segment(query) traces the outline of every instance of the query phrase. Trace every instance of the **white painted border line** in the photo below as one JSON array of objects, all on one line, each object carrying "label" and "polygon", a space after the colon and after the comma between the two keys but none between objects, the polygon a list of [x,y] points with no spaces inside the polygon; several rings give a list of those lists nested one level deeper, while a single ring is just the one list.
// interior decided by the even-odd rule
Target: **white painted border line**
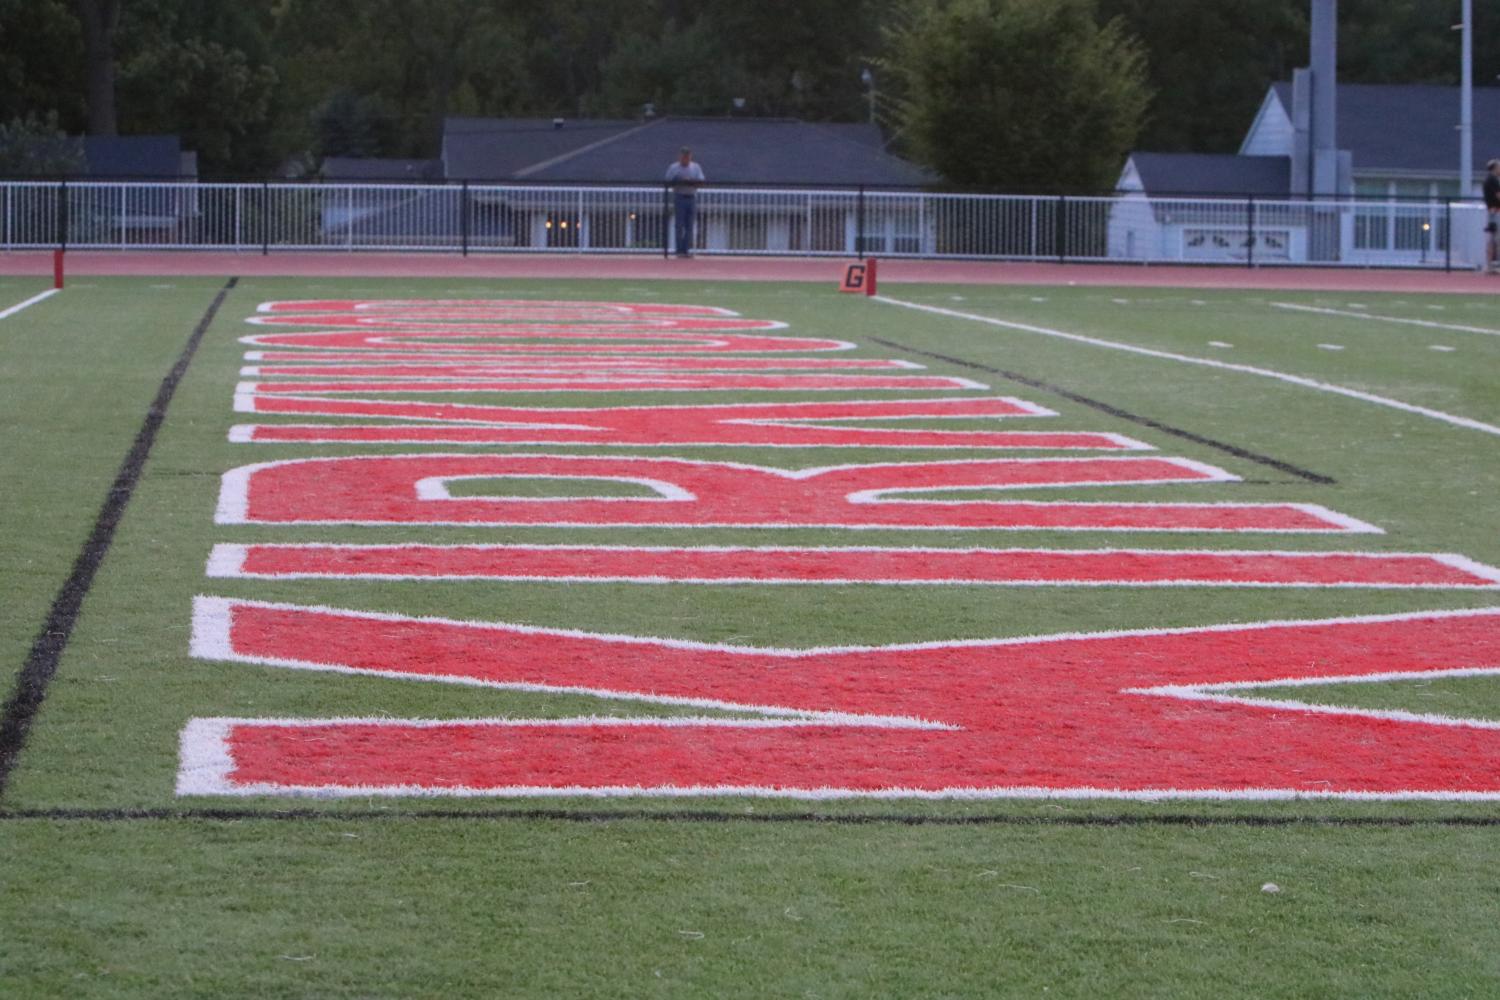
[{"label": "white painted border line", "polygon": [[[415,444],[491,446],[573,444],[591,447],[660,448],[746,448],[744,442],[704,441],[638,441],[572,440],[546,436],[546,431],[558,427],[566,430],[608,432],[611,428],[561,425],[534,425],[539,436],[531,441],[505,437],[499,432],[529,429],[523,425],[452,423],[358,424],[232,424],[226,441],[241,444]],[[921,443],[923,450],[1040,450],[1156,451],[1155,446],[1119,433],[1083,431],[1017,431],[1005,430],[951,431],[898,428],[869,428],[845,425],[826,428],[835,431],[877,430],[896,435],[955,434],[992,435],[1009,439],[1004,443]],[[861,449],[887,449],[905,447],[906,442],[810,442],[784,443],[766,442],[749,445],[758,448],[801,449],[826,448]],[[722,424],[820,429],[818,421],[745,421],[723,421]],[[300,431],[323,431],[321,436],[287,433]]]},{"label": "white painted border line", "polygon": [[235,395],[318,395],[358,393],[389,394],[529,393],[596,392],[702,392],[825,391],[860,392],[989,390],[991,385],[959,376],[762,373],[647,374],[622,372],[617,374],[545,376],[502,376],[491,379],[391,378],[384,380],[339,379],[325,382],[269,381],[247,381],[236,384]]},{"label": "white painted border line", "polygon": [[[424,405],[405,401],[277,393],[270,397],[253,391],[250,382],[238,382],[233,399],[233,412],[277,416],[309,415],[483,426],[525,427],[537,425],[534,420],[519,422],[498,417],[466,416],[462,414],[500,411],[530,415],[552,427],[592,430],[596,424],[558,423],[564,414],[585,420],[598,414],[640,412],[659,414],[668,411],[743,411],[743,416],[724,416],[724,420],[755,425],[805,424],[838,428],[847,422],[861,428],[867,423],[938,419],[969,420],[1000,420],[1031,417],[1058,417],[1059,412],[1013,396],[936,397],[912,400],[865,399],[829,401],[809,400],[788,403],[766,402],[716,402],[697,404],[640,404],[597,407],[533,407],[445,402],[426,405],[443,408],[443,416],[421,416],[399,412],[404,407]],[[1004,403],[1014,408],[1014,412],[985,414],[929,412],[874,416],[851,412],[837,417],[804,416],[783,411],[803,407],[879,408],[898,407],[959,407],[972,403]],[[278,409],[274,406],[300,403],[349,408],[368,408],[368,413],[353,413],[338,409],[296,408]]]},{"label": "white painted border line", "polygon": [[[639,461],[643,463],[713,466],[753,471],[795,481],[834,471],[919,466],[930,463],[858,463],[793,470],[739,463],[687,459],[548,454],[407,453],[388,455],[323,456],[253,463],[224,472],[215,517],[216,524],[276,523],[381,525],[419,523],[427,526],[501,524],[558,527],[640,527],[641,521],[444,520],[434,517],[418,522],[383,519],[303,519],[277,522],[249,521],[250,495],[254,474],[266,469],[312,462],[376,462],[401,459],[476,458],[558,459],[589,462]],[[1164,502],[978,500],[932,500],[878,499],[889,493],[924,493],[940,488],[890,487],[847,494],[848,504],[924,504],[932,508],[983,505],[990,509],[1047,511],[1061,509],[1163,510],[1169,512],[1225,508],[1240,512],[1255,510],[1299,512],[1323,522],[1320,527],[1250,526],[1240,528],[1200,525],[1167,527],[1132,525],[1102,526],[1095,524],[1070,526],[1044,523],[974,525],[960,530],[1171,531],[1309,533],[1339,532],[1384,534],[1380,528],[1317,504],[1297,503]],[[1106,466],[1135,461],[1154,461],[1200,471],[1207,476],[1194,479],[1101,480],[995,486],[995,492],[1080,486],[1179,485],[1239,481],[1239,477],[1205,463],[1171,457],[1098,456],[1094,457],[1014,458],[967,458],[935,464],[968,465],[1006,465],[1096,463]],[[665,528],[837,528],[853,530],[948,530],[954,526],[936,520],[919,524],[878,522],[764,522],[650,521],[651,526]],[[940,489],[964,490],[974,487],[956,485]],[[554,502],[566,503],[568,498],[552,498]]]},{"label": "white painted border line", "polygon": [[875,295],[875,301],[921,311],[1031,333],[1167,360],[1265,377],[1316,390],[1346,397],[1425,417],[1455,426],[1500,436],[1499,426],[1330,383],[1274,370],[1179,354],[1032,325]]},{"label": "white painted border line", "polygon": [[1297,687],[1316,687],[1429,680],[1435,678],[1500,677],[1500,667],[1421,671],[1391,671],[1383,673],[1310,677],[1296,677],[1246,682],[1224,682],[1178,685],[1170,684],[1148,687],[1123,689],[1125,693],[1273,709],[1467,728],[1500,729],[1500,720],[1452,716],[1435,713],[1420,713],[1403,710],[1370,709],[1314,702],[1302,702],[1285,698],[1263,698],[1244,693],[1252,690]]},{"label": "white painted border line", "polygon": [[1275,308],[1371,321],[1383,322],[1460,332],[1467,332],[1500,337],[1500,330],[1458,324],[1454,324],[1411,318],[1386,316],[1353,311],[1283,302],[1272,302],[1269,304]]},{"label": "white painted border line", "polygon": [[476,360],[447,357],[431,358],[417,355],[401,360],[370,359],[348,354],[323,357],[300,356],[291,362],[284,360],[265,361],[261,356],[279,352],[245,351],[245,360],[261,362],[240,368],[240,376],[256,378],[325,377],[330,369],[368,369],[372,372],[337,377],[382,378],[381,370],[414,367],[441,369],[489,368],[499,375],[648,375],[730,373],[922,371],[927,366],[899,359],[738,357],[686,358],[684,364],[651,364],[647,361],[677,360],[654,356],[648,359],[618,358],[555,359],[524,355],[503,360]]},{"label": "white painted border line", "polygon": [[[1327,791],[1279,787],[1214,789],[1068,787],[1062,789],[1028,786],[929,789],[735,786],[575,787],[510,786],[477,788],[471,787],[233,784],[229,737],[234,727],[307,727],[353,724],[429,729],[481,725],[501,728],[587,726],[712,726],[774,728],[789,724],[932,729],[954,728],[918,719],[811,712],[734,704],[734,708],[774,718],[760,720],[641,719],[601,721],[591,717],[552,720],[480,719],[469,720],[193,718],[181,733],[178,795],[290,794],[334,797],[365,794],[434,796],[681,795],[725,794],[805,798],[1091,798],[1312,799],[1493,801],[1500,798],[1497,791]],[[739,651],[791,659],[836,652],[937,648],[993,647],[1120,636],[1248,632],[1279,627],[1472,618],[1500,613],[1494,608],[1223,625],[912,644],[796,650],[757,648],[659,638],[597,634],[491,622],[469,622],[200,596],[194,601],[192,652],[195,657],[316,669],[339,669],[323,665],[234,653],[229,640],[230,612],[234,605],[325,613],[375,621],[431,622],[516,633],[585,637],[601,641],[684,649]],[[1500,723],[1442,717],[1395,718],[1384,712],[1286,702],[1287,709],[1356,717],[1375,717],[1420,724],[1492,729]],[[1128,689],[1125,693],[1195,699],[1232,700],[1215,689],[1248,686],[1243,682]],[[1375,675],[1349,675],[1305,680],[1305,684],[1340,682],[1346,678],[1370,681],[1395,678],[1405,671]],[[1417,675],[1496,675],[1500,667],[1413,672]]]},{"label": "white painted border line", "polygon": [[[209,578],[495,581],[731,585],[841,585],[1214,587],[1351,589],[1500,589],[1500,570],[1451,553],[1310,552],[1225,549],[1006,549],[849,546],[813,547],[460,544],[446,545],[423,544],[219,543],[213,548],[204,571]],[[1245,579],[1211,573],[1165,577],[1120,572],[1110,577],[1071,577],[1061,573],[1025,577],[1004,564],[1030,557],[1087,563],[1110,557],[1188,563],[1205,557],[1209,560],[1247,558],[1271,563],[1260,579]],[[1354,574],[1325,579],[1277,577],[1276,567],[1314,566],[1331,561],[1367,562],[1376,570],[1400,564],[1442,566],[1471,577],[1432,582],[1363,579]],[[843,575],[796,574],[793,570],[799,557],[859,558],[900,556],[907,563],[928,558],[945,564],[952,575],[862,572],[852,564]],[[308,568],[251,571],[246,568],[252,557],[282,554],[363,554],[374,567]],[[621,556],[638,557],[641,571],[581,573],[590,557],[609,559]],[[433,558],[432,572],[399,571],[381,560],[391,553],[418,553]],[[720,573],[662,573],[675,560],[706,560],[705,570],[723,563]],[[505,569],[515,558],[553,556],[561,560],[553,569]],[[463,568],[450,557],[479,557],[483,565],[466,559]],[[986,560],[1001,564],[997,566],[973,566]]]},{"label": "white painted border line", "polygon": [[42,292],[18,304],[0,311],[0,320],[6,319],[15,314],[56,294],[60,290],[53,288]]},{"label": "white painted border line", "polygon": [[[1161,801],[1171,799],[1215,801],[1301,801],[1306,800],[1500,802],[1500,791],[1331,791],[1277,787],[1220,789],[1070,787],[1006,786],[985,788],[955,787],[941,789],[895,788],[784,787],[740,785],[645,786],[470,786],[238,783],[231,776],[235,767],[230,747],[231,731],[240,728],[317,728],[346,725],[431,729],[484,726],[499,730],[551,726],[604,725],[650,727],[714,726],[728,728],[784,728],[825,724],[821,720],[654,717],[589,717],[554,720],[524,720],[502,718],[398,719],[387,717],[273,718],[193,717],[179,736],[179,763],[175,791],[177,796],[290,796],[320,798],[367,796],[433,798],[515,797],[520,798],[609,798],[633,796],[656,798],[727,796],[820,801],[850,799],[974,800],[979,801],[1012,799]],[[1318,707],[1295,702],[1300,711]]]},{"label": "white painted border line", "polygon": [[[482,629],[511,634],[568,635],[568,630],[539,629],[494,622],[463,622],[450,619],[388,616],[313,606],[284,605],[199,595],[194,600],[189,652],[195,658],[427,683],[552,694],[577,694],[622,701],[734,711],[790,719],[801,719],[828,725],[957,731],[957,726],[915,717],[816,709],[722,700],[713,698],[621,691],[613,687],[594,687],[522,681],[496,681],[483,678],[440,674],[420,675],[393,669],[366,668],[342,663],[239,652],[234,647],[232,617],[234,606],[326,613],[370,621],[400,621]],[[671,648],[716,648],[708,645],[663,639],[578,632],[575,637],[645,646],[662,645]],[[795,651],[743,648],[745,652],[779,656],[799,656]]]},{"label": "white painted border line", "polygon": [[[503,634],[555,636],[631,646],[658,646],[672,649],[745,654],[794,660],[841,654],[1010,647],[1123,638],[1266,632],[1275,629],[1360,624],[1450,620],[1500,616],[1500,604],[1475,608],[1356,615],[1306,619],[1274,619],[1206,625],[1064,632],[971,639],[934,640],[874,645],[855,644],[793,648],[757,646],[657,636],[600,632],[487,620],[469,620],[427,615],[415,616],[338,607],[201,595],[194,596],[189,653],[198,659],[323,669],[326,665],[310,661],[254,656],[234,652],[230,643],[230,615],[234,607],[260,608],[400,624],[431,624]],[[775,711],[805,717],[828,717],[831,713],[778,707]],[[732,703],[731,711],[765,712],[761,706]],[[1253,682],[1235,682],[1232,686],[1243,687]],[[860,714],[859,719],[877,718]]]},{"label": "white painted border line", "polygon": [[[574,308],[582,310],[613,311],[629,316],[638,315],[696,315],[736,317],[741,315],[727,308],[689,303],[652,303],[604,300],[502,298],[489,297],[461,299],[448,298],[340,299],[311,299],[271,300],[260,303],[255,311],[264,313],[279,312],[304,313],[309,312],[342,313],[351,311],[392,312],[413,308],[421,310],[452,308],[468,309],[551,308]],[[652,312],[643,314],[629,312],[636,307],[654,308],[660,306],[683,312]],[[316,309],[311,306],[339,303],[339,309]]]}]

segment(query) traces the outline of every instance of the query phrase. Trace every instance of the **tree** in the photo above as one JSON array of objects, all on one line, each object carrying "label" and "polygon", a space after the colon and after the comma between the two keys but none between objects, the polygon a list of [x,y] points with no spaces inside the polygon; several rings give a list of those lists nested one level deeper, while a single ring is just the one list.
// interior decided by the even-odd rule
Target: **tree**
[{"label": "tree", "polygon": [[747,115],[799,117],[814,120],[856,120],[866,115],[867,93],[859,77],[880,44],[880,24],[893,0],[763,0],[748,5],[741,0],[705,0],[695,5],[659,0],[619,16],[617,30],[608,35],[597,64],[601,67],[594,93],[583,93],[584,106],[611,115],[636,115],[648,101],[665,114],[727,114],[731,106]]},{"label": "tree", "polygon": [[123,121],[135,134],[170,133],[180,134],[185,147],[197,151],[205,171],[227,172],[248,166],[256,157],[239,155],[241,144],[252,143],[267,125],[275,74],[268,66],[252,66],[244,52],[213,41],[191,38],[155,47],[133,57],[121,67],[119,86]]},{"label": "tree", "polygon": [[880,46],[882,25],[894,6],[891,0],[759,0],[753,4],[737,0],[704,0],[704,15],[719,43],[743,66],[751,82],[744,96],[753,114],[790,115],[817,120],[858,120],[868,115],[867,93],[860,74]]},{"label": "tree", "polygon": [[[515,100],[532,113],[574,115],[622,111],[601,106],[600,96],[611,60],[640,41],[672,34],[691,20],[678,0],[513,0],[520,35],[521,64]],[[637,103],[624,114],[639,114],[641,98],[631,95],[620,99]]]},{"label": "tree", "polygon": [[68,0],[0,0],[0,122],[55,112],[60,127],[79,132],[85,124],[81,27]]},{"label": "tree", "polygon": [[[1458,84],[1459,71],[1459,35],[1450,28],[1459,21],[1458,2],[1438,4],[1430,0],[1345,0],[1339,11],[1339,77],[1354,82]],[[1476,50],[1485,47],[1485,39],[1476,33]]]},{"label": "tree", "polygon": [[380,150],[384,155],[435,156],[444,118],[455,111],[501,113],[511,110],[522,35],[506,0],[285,0],[277,9],[275,36],[279,48],[277,65],[286,84],[286,112],[281,123],[283,141],[313,145],[330,109],[340,113],[341,102],[365,101],[365,117],[379,109],[388,116],[395,145]]},{"label": "tree", "polygon": [[117,93],[119,125],[123,132],[134,134],[167,133],[181,136],[184,148],[198,152],[200,170],[211,175],[258,173],[270,165],[265,141],[277,79],[268,62],[269,0],[244,0],[235,4],[205,3],[200,0],[132,0],[122,11],[117,38]]},{"label": "tree", "polygon": [[65,176],[81,173],[85,164],[82,143],[68,137],[59,127],[56,113],[41,117],[29,115],[0,123],[0,176],[38,177],[43,176]]},{"label": "tree", "polygon": [[1232,0],[1098,0],[1101,18],[1118,18],[1146,46],[1150,85],[1154,95],[1139,142],[1140,148],[1161,151],[1236,152],[1271,82],[1290,79],[1291,68],[1305,64],[1308,57],[1307,0],[1258,0],[1253,4]]},{"label": "tree", "polygon": [[[1163,151],[1235,152],[1270,84],[1290,80],[1292,68],[1308,65],[1308,0],[1098,0],[1102,17],[1119,16],[1146,47],[1155,97],[1140,142],[1142,148]],[[1343,0],[1339,5],[1338,78],[1343,83],[1457,85],[1460,65],[1459,34],[1450,29],[1460,16],[1458,0]],[[1475,4],[1474,58],[1476,86],[1489,86],[1500,69],[1500,33],[1494,29],[1495,5]]]},{"label": "tree", "polygon": [[346,89],[336,91],[312,113],[316,140],[315,152],[319,159],[329,157],[377,157],[396,145],[391,119],[384,111],[378,98],[361,96]]},{"label": "tree", "polygon": [[633,33],[621,39],[603,66],[599,95],[591,101],[603,114],[624,117],[639,115],[644,104],[653,104],[661,113],[684,114],[726,114],[736,98],[745,98],[752,77],[734,55],[724,51],[707,22],[700,20],[682,29],[673,23],[657,33]]},{"label": "tree", "polygon": [[120,0],[76,0],[79,19],[82,29],[86,82],[87,132],[94,135],[115,135],[118,130],[115,96],[116,70],[115,35],[120,21]]},{"label": "tree", "polygon": [[[1455,86],[1460,82],[1461,34],[1452,28],[1461,20],[1459,0],[1344,0],[1339,9],[1339,76],[1342,81],[1364,83],[1425,83]],[[1492,87],[1500,70],[1500,12],[1493,3],[1473,3],[1474,85]]]},{"label": "tree", "polygon": [[1139,132],[1149,98],[1143,50],[1117,20],[1098,25],[1093,0],[940,0],[911,6],[889,34],[890,55],[885,64],[902,86],[900,118],[913,155],[950,181],[961,185],[1018,190],[1100,191],[1110,189]]}]

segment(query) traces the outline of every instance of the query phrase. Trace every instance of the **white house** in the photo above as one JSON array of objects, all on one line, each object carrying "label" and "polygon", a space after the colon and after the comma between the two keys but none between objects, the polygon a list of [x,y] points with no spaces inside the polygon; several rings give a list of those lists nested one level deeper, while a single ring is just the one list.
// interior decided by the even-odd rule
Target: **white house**
[{"label": "white house", "polygon": [[[1500,155],[1500,87],[1473,89],[1474,157],[1468,176],[1458,176],[1460,91],[1457,86],[1337,84],[1332,189],[1313,189],[1308,122],[1313,102],[1310,74],[1299,70],[1292,81],[1271,85],[1236,155],[1132,153],[1117,183],[1121,194],[1111,214],[1109,244],[1112,258],[1143,259],[1296,261],[1375,265],[1450,262],[1458,266],[1476,266],[1482,258],[1483,213],[1475,199],[1486,161]],[[1173,195],[1198,197],[1193,203],[1172,199]],[[1451,226],[1454,236],[1451,259],[1447,237]]]}]

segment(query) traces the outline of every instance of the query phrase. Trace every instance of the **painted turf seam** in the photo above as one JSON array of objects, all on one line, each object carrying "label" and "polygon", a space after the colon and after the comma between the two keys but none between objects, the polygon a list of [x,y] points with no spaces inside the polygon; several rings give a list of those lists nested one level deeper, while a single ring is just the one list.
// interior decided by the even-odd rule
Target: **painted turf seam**
[{"label": "painted turf seam", "polygon": [[42,292],[18,304],[0,311],[0,321],[19,313],[25,309],[46,299],[56,294],[58,290],[54,288]]},{"label": "painted turf seam", "polygon": [[162,382],[104,500],[90,533],[78,555],[69,576],[55,596],[46,619],[31,648],[0,716],[0,798],[4,795],[11,774],[74,628],[83,602],[110,547],[117,528],[136,487],[174,395],[210,325],[238,279],[232,276],[214,297]]},{"label": "painted turf seam", "polygon": [[876,301],[924,312],[1030,333],[1166,360],[1258,376],[1370,403],[1483,433],[1500,436],[1500,426],[1311,378],[1250,365],[1232,363],[1180,354],[1033,325],[896,299],[884,296],[875,296]]},{"label": "painted turf seam", "polygon": [[1047,392],[1121,419],[1231,455],[1319,485],[1334,485],[1337,481],[1331,477],[1304,469],[1290,463],[1127,411],[1105,402],[1073,392],[1060,386],[1014,372],[906,345],[872,335],[870,341],[892,348],[980,371]]},{"label": "painted turf seam", "polygon": [[671,823],[947,826],[1142,827],[1294,827],[1500,827],[1500,817],[1489,815],[1454,815],[1437,817],[1237,814],[1225,815],[1181,813],[1063,815],[986,814],[961,816],[915,813],[785,813],[699,810],[559,809],[432,808],[392,809],[264,809],[215,807],[178,809],[126,808],[55,808],[0,811],[0,822],[15,821],[128,823],[133,822],[346,822],[499,821],[595,824],[621,821]]}]

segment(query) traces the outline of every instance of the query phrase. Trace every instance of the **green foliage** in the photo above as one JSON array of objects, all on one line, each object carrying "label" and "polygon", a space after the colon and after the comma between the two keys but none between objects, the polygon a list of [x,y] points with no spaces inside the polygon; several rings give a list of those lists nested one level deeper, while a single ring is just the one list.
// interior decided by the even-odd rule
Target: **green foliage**
[{"label": "green foliage", "polygon": [[[545,116],[555,114],[578,115],[599,101],[606,73],[606,65],[617,52],[639,38],[650,40],[670,34],[689,20],[670,0],[516,0],[515,7],[521,71],[516,98],[527,112]],[[629,113],[639,113],[638,103]],[[621,100],[637,100],[633,95]]]},{"label": "green foliage", "polygon": [[701,19],[682,29],[673,23],[657,34],[635,33],[621,40],[602,68],[601,91],[596,103],[603,113],[621,116],[638,115],[645,103],[652,103],[659,112],[724,114],[737,98],[744,98],[754,79],[737,57],[724,58],[709,22]]},{"label": "green foliage", "polygon": [[[85,46],[80,11],[119,12],[117,30],[110,31],[120,132],[171,131],[200,152],[203,175],[263,175],[285,161],[344,151],[434,157],[445,115],[637,116],[648,102],[662,115],[725,115],[740,98],[743,113],[832,121],[864,120],[874,96],[880,124],[931,159],[938,145],[953,152],[953,181],[1066,191],[1111,186],[1125,148],[1234,152],[1268,86],[1306,62],[1308,0],[742,0],[210,0],[0,0],[0,121],[55,112],[61,128],[76,135],[87,123],[85,92],[107,81],[86,69],[103,57]],[[1344,82],[1455,84],[1459,72],[1454,0],[1345,0],[1340,6],[1339,73]],[[1478,4],[1475,33],[1475,82],[1487,85],[1500,69],[1500,17],[1494,5]],[[866,66],[877,66],[875,94],[860,79]],[[1144,115],[1135,112],[1143,88],[1152,94]]]},{"label": "green foliage", "polygon": [[[1147,46],[1150,79],[1155,95],[1139,147],[1159,151],[1235,152],[1269,84],[1290,78],[1292,69],[1307,64],[1309,0],[1099,0],[1100,17],[1120,17]],[[1460,17],[1456,0],[1343,0],[1339,5],[1338,74],[1341,82],[1380,84],[1415,83],[1458,85],[1461,58],[1459,34],[1450,28]],[[1490,4],[1474,4],[1474,84],[1490,86],[1500,65],[1500,9]]]},{"label": "green foliage", "polygon": [[81,172],[84,165],[84,154],[80,143],[69,139],[60,127],[55,112],[41,118],[30,114],[0,123],[0,176],[8,175],[21,177],[64,176]]},{"label": "green foliage", "polygon": [[[300,122],[283,125],[288,140],[315,147],[334,137],[326,128],[329,114],[353,126],[351,115],[366,122],[360,127],[379,135],[383,155],[428,156],[436,154],[443,118],[454,112],[509,112],[517,74],[516,43],[518,32],[508,3],[498,0],[287,0],[277,7],[275,25],[278,66],[287,84],[287,104],[301,109]],[[388,127],[377,129],[375,117],[384,116]],[[346,92],[355,104],[343,108]]]},{"label": "green foliage", "polygon": [[[1271,82],[1289,79],[1292,69],[1307,63],[1307,0],[1274,0],[1252,3],[1211,0],[1098,0],[1101,18],[1120,18],[1130,32],[1143,40],[1148,50],[1149,81],[1154,97],[1137,147],[1155,151],[1236,152]],[[1341,44],[1347,51],[1350,33],[1358,30],[1346,15]]]},{"label": "green foliage", "polygon": [[[890,0],[769,0],[759,3],[716,0],[703,6],[703,19],[724,62],[743,68],[745,78],[736,82],[747,113],[765,115],[794,115],[814,120],[852,120],[865,118],[867,105],[861,72],[881,45],[881,26],[895,6]],[[689,108],[672,105],[668,110],[681,114]]]},{"label": "green foliage", "polygon": [[900,115],[915,156],[948,179],[961,185],[1030,190],[1096,191],[1111,188],[1123,157],[1134,145],[1149,98],[1143,49],[1116,20],[1099,26],[1092,0],[952,0],[909,6],[904,22],[890,33],[891,55],[887,63],[905,89]]},{"label": "green foliage", "polygon": [[121,134],[179,134],[185,149],[197,151],[202,173],[213,175],[258,173],[272,166],[266,138],[272,120],[278,77],[270,65],[269,14],[266,3],[206,4],[185,0],[136,0],[123,6],[117,38],[117,102]]},{"label": "green foliage", "polygon": [[82,42],[79,23],[66,0],[0,0],[0,122],[38,114],[54,113],[66,131],[80,131],[84,122],[82,67]]},{"label": "green foliage", "polygon": [[[178,133],[186,149],[196,150],[207,172],[230,170],[254,157],[245,155],[245,147],[265,133],[277,74],[268,65],[252,66],[244,51],[195,37],[148,49],[122,65],[119,83],[122,128],[128,133]],[[204,101],[205,94],[213,95],[212,101]]]},{"label": "green foliage", "polygon": [[688,4],[675,0],[560,0],[524,0],[516,5],[524,45],[521,100],[532,113],[636,115],[648,101],[663,115],[727,114],[735,98],[743,99],[744,114],[793,115],[816,120],[847,120],[863,116],[865,104],[859,69],[879,47],[881,25],[893,0],[769,0],[754,4],[725,0]]},{"label": "green foliage", "polygon": [[320,157],[380,157],[396,145],[393,124],[378,97],[359,95],[350,90],[342,89],[335,92],[312,113],[316,139],[315,152]]},{"label": "green foliage", "polygon": [[[1457,85],[1460,67],[1460,34],[1450,28],[1461,20],[1458,2],[1435,3],[1431,0],[1344,0],[1339,9],[1339,77],[1348,82],[1397,82]],[[1491,22],[1489,32],[1475,31],[1476,67],[1490,67],[1483,75],[1476,73],[1478,85],[1488,84],[1500,65],[1500,46],[1493,37],[1495,25]],[[1495,11],[1492,5],[1474,4],[1483,29],[1485,14]]]}]

